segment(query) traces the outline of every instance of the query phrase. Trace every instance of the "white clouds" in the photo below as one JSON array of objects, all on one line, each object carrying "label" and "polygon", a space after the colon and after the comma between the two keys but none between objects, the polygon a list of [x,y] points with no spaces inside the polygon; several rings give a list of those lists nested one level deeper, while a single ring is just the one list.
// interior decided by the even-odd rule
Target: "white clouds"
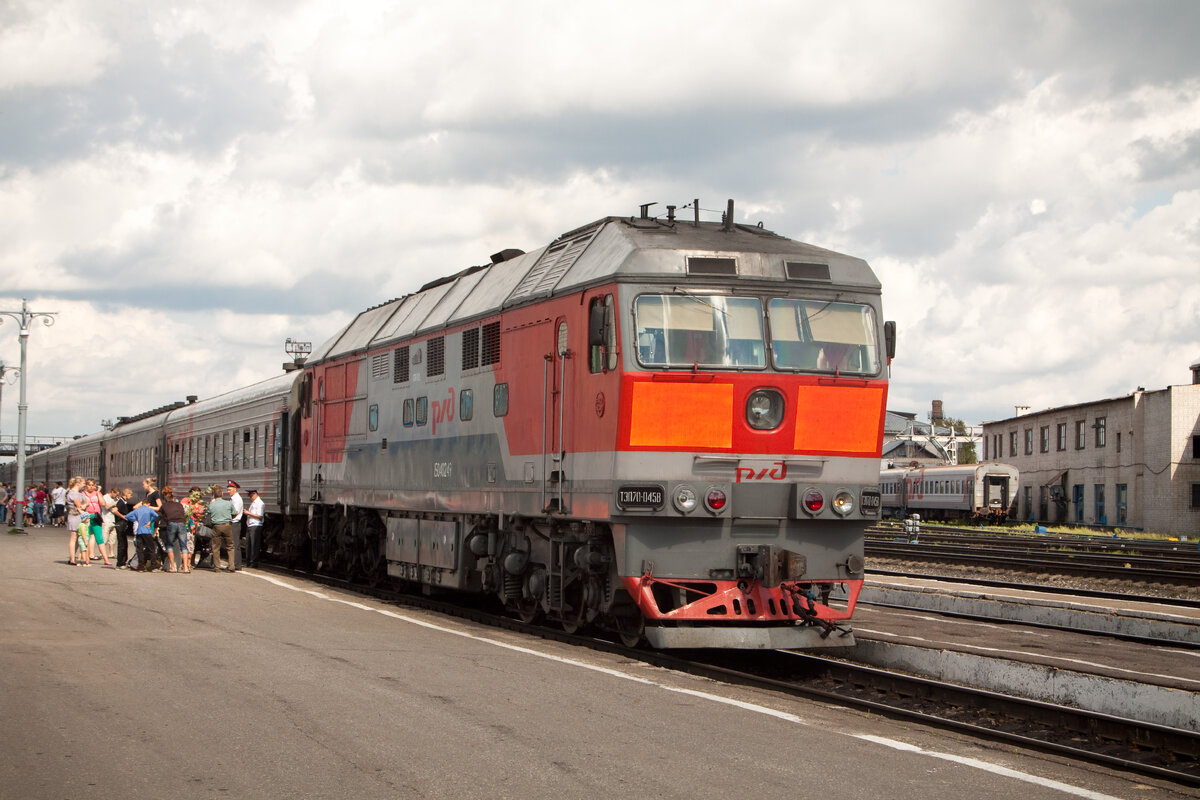
[{"label": "white clouds", "polygon": [[21,2],[3,15],[3,23],[0,28],[0,91],[21,88],[38,88],[85,85],[95,79],[114,55],[115,46],[82,15],[72,3]]},{"label": "white clouds", "polygon": [[[766,0],[736,9],[719,2],[437,4],[267,0],[158,6],[81,0],[0,10],[0,112],[15,123],[0,131],[0,288],[9,306],[23,294],[64,311],[54,336],[70,329],[85,350],[116,348],[117,359],[137,359],[128,342],[177,355],[154,388],[156,405],[190,394],[208,395],[277,371],[279,343],[288,335],[322,341],[357,311],[511,247],[536,248],[567,228],[653,200],[680,205],[697,196],[710,209],[735,196],[740,214],[789,236],[869,258],[883,279],[887,314],[902,325],[892,406],[924,409],[933,395],[945,398],[948,412],[971,420],[1008,413],[1015,402],[1048,405],[1177,381],[1195,343],[1200,230],[1200,72],[1184,33],[1198,13],[1186,5],[1138,8],[945,2],[816,4]],[[94,429],[92,418],[141,410],[122,384],[72,406],[73,392],[54,400],[44,433]],[[0,356],[13,360],[15,346],[0,326]],[[83,372],[61,375],[89,387]]]}]

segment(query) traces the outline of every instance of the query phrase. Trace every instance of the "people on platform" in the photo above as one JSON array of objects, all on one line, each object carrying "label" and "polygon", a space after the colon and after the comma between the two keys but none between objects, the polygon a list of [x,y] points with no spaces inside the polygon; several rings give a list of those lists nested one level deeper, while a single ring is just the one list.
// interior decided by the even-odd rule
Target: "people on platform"
[{"label": "people on platform", "polygon": [[116,539],[116,519],[114,511],[120,497],[120,493],[117,487],[113,486],[105,493],[101,497],[102,534],[105,542],[104,546],[109,561],[115,558],[117,544]]},{"label": "people on platform", "polygon": [[161,520],[159,528],[162,536],[162,542],[167,554],[168,572],[190,572],[189,556],[186,535],[186,512],[182,504],[175,497],[172,487],[164,487],[161,493]]},{"label": "people on platform", "polygon": [[53,521],[55,525],[64,525],[66,520],[66,499],[67,491],[63,486],[62,482],[58,481],[51,493],[51,497],[53,505]]},{"label": "people on platform", "polygon": [[139,571],[146,571],[154,560],[154,546],[155,522],[159,515],[152,506],[143,502],[137,504],[127,517],[132,525],[135,536],[135,545]]},{"label": "people on platform", "polygon": [[[86,546],[86,534],[80,534],[82,518],[86,504],[81,490],[84,485],[84,479],[80,476],[74,476],[68,481],[67,504],[67,519],[69,558],[69,564],[74,565],[79,564],[88,565],[88,556]],[[84,545],[82,552],[82,558],[76,559],[81,538]]]},{"label": "people on platform", "polygon": [[[227,563],[226,571],[234,572],[236,568],[236,554],[232,530],[232,523],[234,511],[234,506],[231,500],[221,496],[219,486],[213,486],[213,498],[208,507],[208,513],[212,522],[213,535],[212,540],[212,550],[213,570],[218,572],[220,565],[222,548],[226,551]],[[229,494],[236,494],[233,490]]]},{"label": "people on platform", "polygon": [[162,495],[157,488],[157,480],[151,476],[143,480],[142,484],[145,491],[145,496],[141,503],[149,506],[157,513],[161,512]]},{"label": "people on platform", "polygon": [[234,567],[237,571],[242,568],[241,546],[242,540],[242,528],[244,521],[244,502],[239,492],[240,486],[235,480],[229,480],[227,484],[227,491],[234,510],[231,524],[234,552]]},{"label": "people on platform", "polygon": [[116,519],[117,554],[117,569],[127,568],[129,560],[128,543],[128,538],[132,533],[132,523],[128,518],[134,507],[133,494],[132,489],[126,487],[119,492],[119,498],[114,509],[114,515]]},{"label": "people on platform", "polygon": [[[165,550],[164,572],[190,573],[203,557],[205,565],[211,541],[212,570],[232,572],[242,569],[241,541],[237,529],[244,522],[246,545],[245,563],[257,567],[262,553],[266,512],[264,499],[257,489],[247,489],[245,502],[236,481],[204,488],[192,487],[184,497],[177,498],[173,487],[158,489],[154,477],[143,480],[144,497],[138,502],[131,488],[112,485],[103,493],[96,480],[73,476],[64,488],[58,481],[53,492],[47,492],[46,520],[62,519],[68,530],[68,564],[89,565],[90,560],[102,560],[106,566],[146,571],[157,563]],[[0,483],[0,506],[19,504],[20,493]],[[133,535],[137,564],[130,558],[129,539]],[[29,486],[31,510],[36,506],[35,486]]]},{"label": "people on platform", "polygon": [[44,483],[40,483],[34,489],[34,525],[39,528],[45,526],[47,518],[45,513],[48,496]]},{"label": "people on platform", "polygon": [[249,506],[244,511],[246,531],[246,564],[251,567],[257,567],[262,543],[262,535],[265,512],[265,505],[256,489],[249,489],[248,494],[251,501]]},{"label": "people on platform", "polygon": [[105,566],[112,566],[104,547],[102,504],[102,496],[96,481],[92,479],[87,479],[83,493],[85,502],[84,512],[87,516],[86,523],[81,523],[81,527],[86,526],[86,538],[90,560],[102,559]]},{"label": "people on platform", "polygon": [[0,481],[0,525],[7,523],[8,513],[9,490],[6,483]]}]

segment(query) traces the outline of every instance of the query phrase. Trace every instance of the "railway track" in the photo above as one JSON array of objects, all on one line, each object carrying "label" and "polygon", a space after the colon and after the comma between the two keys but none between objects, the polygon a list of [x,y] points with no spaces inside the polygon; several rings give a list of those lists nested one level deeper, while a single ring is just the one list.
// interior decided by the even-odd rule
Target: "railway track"
[{"label": "railway track", "polygon": [[567,632],[533,622],[529,623],[486,609],[426,596],[406,594],[390,587],[366,586],[343,579],[273,566],[271,570],[394,603],[465,619],[472,622],[619,655],[662,667],[733,683],[844,706],[873,714],[880,714],[1065,757],[1186,786],[1200,787],[1200,734],[966,687],[866,666],[839,659],[787,651],[699,651],[667,652],[627,647],[615,641]]},{"label": "railway track", "polygon": [[866,536],[865,551],[867,557],[991,567],[998,570],[1076,575],[1080,577],[1200,586],[1200,551],[1137,546],[1137,550],[1127,544],[1110,545],[1106,550],[1096,541],[1073,542],[1059,538],[1051,542],[1024,536],[988,536],[923,532],[911,537],[889,530],[874,529]]}]

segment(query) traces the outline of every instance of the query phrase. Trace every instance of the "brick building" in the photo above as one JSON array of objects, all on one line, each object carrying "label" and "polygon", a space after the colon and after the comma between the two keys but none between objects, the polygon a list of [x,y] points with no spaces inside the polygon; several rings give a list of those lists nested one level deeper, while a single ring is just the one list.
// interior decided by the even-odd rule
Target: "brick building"
[{"label": "brick building", "polygon": [[983,459],[1016,465],[1020,474],[1017,519],[1125,527],[1197,538],[1200,534],[1200,361],[1192,367],[1194,383],[1149,392],[1141,388],[1126,396],[1027,413],[983,424]]}]

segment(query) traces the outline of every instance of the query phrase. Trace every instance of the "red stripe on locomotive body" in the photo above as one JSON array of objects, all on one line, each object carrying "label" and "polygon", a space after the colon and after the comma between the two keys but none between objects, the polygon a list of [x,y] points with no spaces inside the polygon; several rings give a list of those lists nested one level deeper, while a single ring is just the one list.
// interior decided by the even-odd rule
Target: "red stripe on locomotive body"
[{"label": "red stripe on locomotive body", "polygon": [[[628,373],[622,376],[622,406],[618,449],[624,451],[689,451],[779,455],[799,454],[875,458],[880,457],[888,381],[767,373],[741,374],[693,372]],[[777,388],[785,398],[784,422],[772,432],[753,429],[746,420],[745,406],[751,393],[762,388]]]}]

